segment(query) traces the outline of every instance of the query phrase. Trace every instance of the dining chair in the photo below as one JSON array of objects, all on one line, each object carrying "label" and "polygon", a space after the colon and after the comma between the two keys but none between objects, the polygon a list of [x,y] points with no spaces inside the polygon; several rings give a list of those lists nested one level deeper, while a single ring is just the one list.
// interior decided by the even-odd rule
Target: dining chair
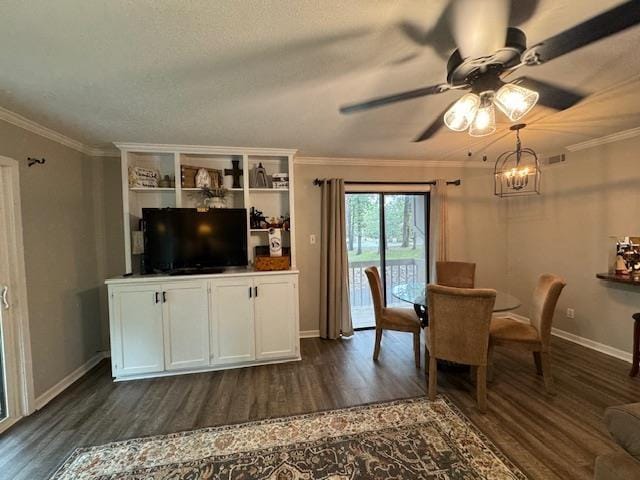
[{"label": "dining chair", "polygon": [[420,368],[420,339],[421,325],[420,321],[413,308],[389,308],[384,306],[384,301],[382,284],[379,272],[376,266],[372,266],[364,269],[369,283],[374,305],[376,335],[373,359],[377,360],[379,356],[383,330],[390,330],[413,333],[413,345],[416,367]]},{"label": "dining chair", "polygon": [[490,364],[492,364],[492,351],[495,346],[506,346],[520,348],[533,352],[534,361],[538,375],[542,375],[547,392],[554,393],[553,379],[551,370],[550,345],[552,322],[558,299],[566,283],[561,277],[551,274],[543,274],[539,278],[533,294],[530,312],[529,323],[525,323],[520,319],[507,315],[494,317],[491,322],[490,331]]},{"label": "dining chair", "polygon": [[451,261],[438,261],[436,264],[436,279],[438,285],[461,288],[475,288],[475,276],[476,264],[474,263]]},{"label": "dining chair", "polygon": [[476,372],[477,403],[480,411],[485,413],[487,406],[487,368],[489,341],[489,331],[496,294],[494,289],[467,289],[430,284],[427,288],[427,301],[430,323],[427,333],[427,346],[429,354],[429,396],[431,400],[435,399],[437,387],[437,360],[443,360],[473,366]]}]

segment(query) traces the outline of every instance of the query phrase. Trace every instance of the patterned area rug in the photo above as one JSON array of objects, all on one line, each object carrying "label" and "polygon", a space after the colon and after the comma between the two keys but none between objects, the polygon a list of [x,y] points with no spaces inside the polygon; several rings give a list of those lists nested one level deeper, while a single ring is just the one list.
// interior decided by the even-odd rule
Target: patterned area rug
[{"label": "patterned area rug", "polygon": [[182,480],[213,479],[333,480],[352,479],[453,479],[457,480],[486,479],[526,479],[525,475],[500,453],[449,400],[442,396],[433,402],[420,398],[382,403],[324,412],[241,424],[209,428],[161,436],[142,438],[75,450],[52,478],[56,480],[114,479],[163,479]]}]

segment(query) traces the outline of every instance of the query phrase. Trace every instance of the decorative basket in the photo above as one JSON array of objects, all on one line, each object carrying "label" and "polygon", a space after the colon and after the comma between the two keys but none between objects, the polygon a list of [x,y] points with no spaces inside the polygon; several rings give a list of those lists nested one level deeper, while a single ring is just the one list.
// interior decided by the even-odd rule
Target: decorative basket
[{"label": "decorative basket", "polygon": [[290,267],[290,257],[287,255],[277,257],[273,257],[266,255],[260,255],[255,257],[254,266],[255,270],[260,271],[271,271],[288,270]]}]

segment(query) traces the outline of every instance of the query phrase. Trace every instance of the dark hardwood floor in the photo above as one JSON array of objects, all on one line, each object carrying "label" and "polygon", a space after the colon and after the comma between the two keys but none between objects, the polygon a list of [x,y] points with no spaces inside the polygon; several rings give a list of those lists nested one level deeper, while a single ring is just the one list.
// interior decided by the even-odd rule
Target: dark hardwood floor
[{"label": "dark hardwood floor", "polygon": [[[111,441],[211,426],[336,408],[372,402],[424,395],[426,390],[424,366],[418,371],[413,364],[411,335],[385,331],[379,362],[372,362],[373,331],[364,331],[345,341],[302,340],[302,362],[179,376],[152,380],[112,383],[108,361],[102,363],[40,411],[20,422],[0,437],[0,479],[45,479],[76,447],[102,444]],[[640,380],[628,378],[629,364],[554,337],[553,344],[554,370],[558,394],[552,398],[545,393],[542,379],[536,375],[531,354],[501,349],[496,351],[495,379],[489,386],[489,412],[482,416],[475,407],[474,387],[465,373],[439,373],[439,389],[455,402],[484,433],[533,479],[591,479],[595,456],[616,449],[602,423],[603,410],[606,406],[640,401]]]}]

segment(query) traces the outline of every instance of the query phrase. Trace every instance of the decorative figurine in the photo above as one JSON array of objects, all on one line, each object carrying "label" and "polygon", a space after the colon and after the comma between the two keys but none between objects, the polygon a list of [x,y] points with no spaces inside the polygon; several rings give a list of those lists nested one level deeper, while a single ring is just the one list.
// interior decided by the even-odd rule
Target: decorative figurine
[{"label": "decorative figurine", "polygon": [[224,176],[232,176],[233,181],[232,188],[241,188],[240,179],[244,171],[239,167],[239,160],[232,160],[232,169],[224,169]]},{"label": "decorative figurine", "polygon": [[615,273],[619,275],[622,274],[628,274],[629,272],[626,266],[626,264],[622,256],[623,255],[618,255],[616,259],[616,262]]},{"label": "decorative figurine", "polygon": [[211,178],[208,171],[204,168],[199,168],[196,174],[195,180],[196,188],[211,188]]},{"label": "decorative figurine", "polygon": [[257,210],[255,207],[251,207],[250,212],[250,229],[257,229],[266,228],[266,220],[264,215],[262,211]]}]

